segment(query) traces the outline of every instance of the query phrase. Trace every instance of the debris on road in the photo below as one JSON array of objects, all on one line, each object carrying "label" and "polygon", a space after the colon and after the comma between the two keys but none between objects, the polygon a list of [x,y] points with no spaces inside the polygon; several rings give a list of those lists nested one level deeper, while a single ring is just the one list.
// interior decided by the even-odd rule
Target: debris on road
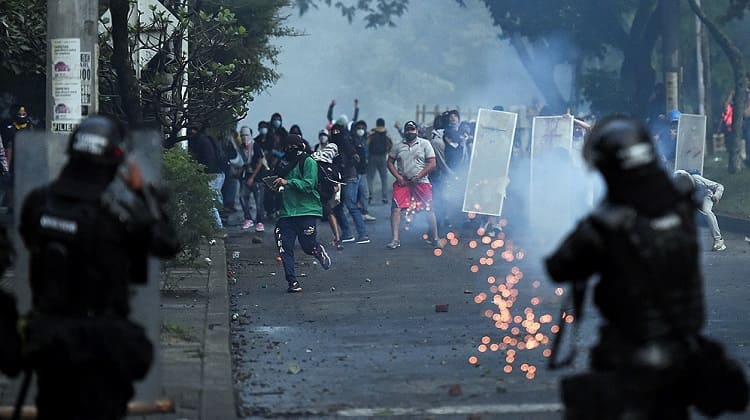
[{"label": "debris on road", "polygon": [[460,396],[462,395],[462,391],[461,386],[457,384],[454,384],[449,387],[448,394],[451,396]]},{"label": "debris on road", "polygon": [[448,312],[449,304],[436,304],[435,307],[435,312]]},{"label": "debris on road", "polygon": [[463,293],[466,294],[473,294],[473,291],[468,289],[465,289]]},{"label": "debris on road", "polygon": [[291,363],[287,365],[288,369],[288,373],[291,374],[295,375],[299,373],[302,370],[300,366],[296,364],[292,363]]}]

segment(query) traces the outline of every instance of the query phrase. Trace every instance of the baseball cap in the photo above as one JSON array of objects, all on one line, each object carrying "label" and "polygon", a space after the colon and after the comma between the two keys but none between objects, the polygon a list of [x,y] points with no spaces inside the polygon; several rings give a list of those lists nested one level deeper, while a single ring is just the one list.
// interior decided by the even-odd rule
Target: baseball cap
[{"label": "baseball cap", "polygon": [[404,131],[411,130],[416,130],[418,129],[417,124],[413,121],[407,121],[404,125]]}]

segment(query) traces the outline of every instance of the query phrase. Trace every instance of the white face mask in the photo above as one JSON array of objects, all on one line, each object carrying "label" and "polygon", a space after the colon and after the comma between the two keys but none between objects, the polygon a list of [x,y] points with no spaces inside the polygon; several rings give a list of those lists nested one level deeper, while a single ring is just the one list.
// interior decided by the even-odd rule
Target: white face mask
[{"label": "white face mask", "polygon": [[328,141],[328,137],[326,136],[320,136],[319,138],[319,142],[322,144],[326,144]]},{"label": "white face mask", "polygon": [[364,136],[365,132],[365,130],[363,129],[357,129],[356,132],[357,135],[361,137]]}]

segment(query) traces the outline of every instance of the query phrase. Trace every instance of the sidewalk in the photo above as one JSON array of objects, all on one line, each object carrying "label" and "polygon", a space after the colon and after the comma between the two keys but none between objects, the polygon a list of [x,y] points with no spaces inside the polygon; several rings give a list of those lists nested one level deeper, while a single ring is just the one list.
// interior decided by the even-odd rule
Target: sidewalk
[{"label": "sidewalk", "polygon": [[236,418],[236,411],[232,378],[229,333],[228,293],[226,273],[226,254],[223,240],[217,240],[214,246],[206,247],[201,258],[207,257],[211,259],[210,268],[179,268],[172,271],[169,279],[163,279],[161,298],[162,333],[161,344],[163,367],[162,377],[166,396],[176,403],[176,416],[153,416],[148,418],[161,419],[194,419],[207,420]]}]

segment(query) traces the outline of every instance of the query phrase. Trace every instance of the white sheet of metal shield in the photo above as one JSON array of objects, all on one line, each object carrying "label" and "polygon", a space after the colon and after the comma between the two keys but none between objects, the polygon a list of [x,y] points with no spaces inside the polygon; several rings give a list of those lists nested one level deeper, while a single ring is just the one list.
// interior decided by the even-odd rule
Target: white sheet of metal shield
[{"label": "white sheet of metal shield", "polygon": [[[530,166],[529,224],[535,232],[556,233],[556,228],[567,229],[568,222],[572,220],[571,199],[573,160],[571,156],[573,136],[573,119],[565,116],[551,116],[547,117],[534,117],[532,128]],[[550,217],[550,207],[554,207],[554,217]]]},{"label": "white sheet of metal shield", "polygon": [[681,169],[692,173],[696,172],[702,175],[703,171],[705,152],[706,130],[707,119],[705,115],[680,114],[678,126],[677,141],[675,163],[675,170]]},{"label": "white sheet of metal shield", "polygon": [[508,175],[511,155],[517,119],[517,114],[508,112],[494,111],[487,109],[479,109],[474,140],[467,177],[467,182],[463,205],[463,211],[497,216],[501,215],[507,187],[509,182]]}]

